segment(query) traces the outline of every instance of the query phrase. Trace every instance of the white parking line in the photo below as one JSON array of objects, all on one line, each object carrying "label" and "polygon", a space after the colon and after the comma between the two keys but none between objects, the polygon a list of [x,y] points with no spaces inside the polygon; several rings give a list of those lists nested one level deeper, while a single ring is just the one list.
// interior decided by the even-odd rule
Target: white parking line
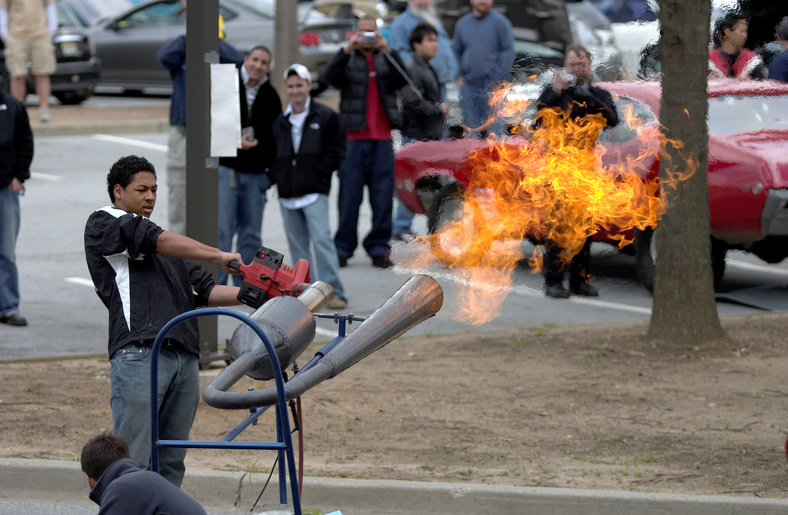
[{"label": "white parking line", "polygon": [[772,273],[782,275],[788,275],[788,269],[779,268],[774,266],[762,265],[753,264],[735,260],[730,260],[726,260],[726,265],[746,270],[764,272]]},{"label": "white parking line", "polygon": [[[503,290],[520,295],[538,298],[544,298],[544,294],[541,289],[537,289],[522,285],[516,285],[496,287],[470,281],[460,278],[448,272],[442,271],[429,271],[422,269],[414,269],[398,265],[390,269],[400,275],[426,274],[438,279],[455,284],[476,288],[490,290]],[[588,298],[573,297],[568,298],[569,302],[584,304],[589,306],[638,313],[647,315],[651,313],[651,308],[623,304]]]},{"label": "white parking line", "polygon": [[167,145],[157,144],[134,139],[109,135],[98,134],[94,134],[93,138],[103,141],[118,143],[136,147],[165,152],[167,151]]},{"label": "white parking line", "polygon": [[31,178],[45,181],[54,182],[60,182],[64,181],[64,177],[59,175],[54,175],[37,172],[31,172]]},{"label": "white parking line", "polygon": [[80,277],[66,277],[65,280],[66,282],[70,283],[89,287],[94,288],[94,284],[93,284],[92,280]]}]

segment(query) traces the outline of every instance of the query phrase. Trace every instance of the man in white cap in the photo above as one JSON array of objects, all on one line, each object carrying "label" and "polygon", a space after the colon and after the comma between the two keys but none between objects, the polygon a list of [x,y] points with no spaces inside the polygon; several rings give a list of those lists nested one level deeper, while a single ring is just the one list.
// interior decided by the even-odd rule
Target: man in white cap
[{"label": "man in white cap", "polygon": [[308,260],[316,272],[316,278],[331,284],[334,290],[334,297],[328,307],[332,309],[346,308],[347,298],[339,276],[339,259],[331,234],[329,219],[328,195],[333,172],[344,162],[346,151],[346,135],[340,124],[338,115],[328,107],[318,102],[311,102],[310,93],[312,82],[309,70],[301,64],[292,64],[284,73],[285,85],[289,103],[284,112],[274,121],[273,128],[276,150],[276,157],[271,168],[272,179],[277,184],[283,221],[293,263],[302,258]]}]

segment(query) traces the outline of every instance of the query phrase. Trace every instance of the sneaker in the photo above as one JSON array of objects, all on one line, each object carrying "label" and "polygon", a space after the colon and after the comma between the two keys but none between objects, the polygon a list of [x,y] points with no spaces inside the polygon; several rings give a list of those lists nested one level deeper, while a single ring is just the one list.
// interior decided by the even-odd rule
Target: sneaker
[{"label": "sneaker", "polygon": [[51,117],[50,109],[48,108],[41,108],[39,111],[39,120],[44,123],[49,122]]},{"label": "sneaker", "polygon": [[392,241],[408,243],[414,241],[417,236],[414,232],[409,231],[404,233],[398,234],[393,234],[391,238]]},{"label": "sneaker", "polygon": [[20,314],[16,313],[6,316],[0,316],[0,323],[7,324],[13,326],[27,326],[27,319]]},{"label": "sneaker", "polygon": [[347,266],[348,262],[348,258],[346,257],[338,256],[339,266],[341,268],[343,268]]},{"label": "sneaker", "polygon": [[390,260],[388,252],[387,254],[379,256],[372,256],[372,262],[373,266],[382,269],[387,269],[395,264]]},{"label": "sneaker", "polygon": [[327,306],[330,309],[336,310],[343,309],[347,306],[347,301],[340,297],[334,296]]},{"label": "sneaker", "polygon": [[545,284],[544,289],[545,295],[549,297],[560,299],[564,299],[569,298],[570,292],[566,289],[565,289],[561,283],[554,283],[550,284]]},{"label": "sneaker", "polygon": [[575,295],[591,297],[595,297],[599,296],[598,290],[593,286],[587,283],[583,282],[584,283],[575,284],[571,285],[571,290]]}]

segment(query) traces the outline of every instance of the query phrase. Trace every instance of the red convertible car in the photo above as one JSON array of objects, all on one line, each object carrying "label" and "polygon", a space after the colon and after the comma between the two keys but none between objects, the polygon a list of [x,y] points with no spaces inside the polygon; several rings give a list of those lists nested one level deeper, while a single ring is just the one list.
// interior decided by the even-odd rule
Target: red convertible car
[{"label": "red convertible car", "polygon": [[[709,159],[708,178],[714,278],[717,287],[724,272],[726,251],[739,248],[752,253],[769,263],[776,263],[788,256],[788,84],[769,81],[740,81],[722,79],[709,82]],[[478,155],[490,148],[486,141],[470,139],[410,143],[397,151],[395,171],[397,191],[400,198],[412,211],[427,215],[429,233],[439,233],[446,219],[456,218],[464,194],[479,168]],[[621,119],[626,113],[647,125],[656,126],[660,105],[661,86],[658,82],[598,83],[613,94]],[[593,236],[595,241],[614,243],[636,257],[638,274],[649,290],[653,286],[654,268],[654,242],[658,231],[656,227],[623,230],[626,245],[619,245],[622,235],[613,230],[600,230]],[[625,122],[603,132],[597,145],[604,147],[602,161],[606,168],[617,160],[619,166],[643,145],[636,130]],[[636,173],[644,180],[655,177],[658,170],[658,153],[654,147],[651,159],[641,163]],[[506,136],[501,146],[522,146],[525,140],[520,136]],[[439,239],[432,237],[432,248],[439,260],[444,250]],[[533,117],[532,111],[521,116],[526,120]],[[452,249],[456,254],[470,249]],[[495,224],[493,218],[484,223]]]}]

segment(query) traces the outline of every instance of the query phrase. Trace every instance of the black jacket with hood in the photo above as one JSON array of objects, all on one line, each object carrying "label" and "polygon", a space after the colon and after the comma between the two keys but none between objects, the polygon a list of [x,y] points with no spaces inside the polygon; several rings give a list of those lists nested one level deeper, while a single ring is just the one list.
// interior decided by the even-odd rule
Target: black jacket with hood
[{"label": "black jacket with hood", "polygon": [[105,470],[89,494],[89,498],[101,507],[98,515],[157,515],[161,514],[176,515],[205,515],[206,512],[199,503],[157,473],[141,469],[135,461],[129,458],[124,458],[115,462]]},{"label": "black jacket with hood", "polygon": [[33,157],[34,147],[33,136],[25,106],[10,94],[0,90],[0,189],[5,188],[16,178],[22,183],[30,177],[30,167]]}]

